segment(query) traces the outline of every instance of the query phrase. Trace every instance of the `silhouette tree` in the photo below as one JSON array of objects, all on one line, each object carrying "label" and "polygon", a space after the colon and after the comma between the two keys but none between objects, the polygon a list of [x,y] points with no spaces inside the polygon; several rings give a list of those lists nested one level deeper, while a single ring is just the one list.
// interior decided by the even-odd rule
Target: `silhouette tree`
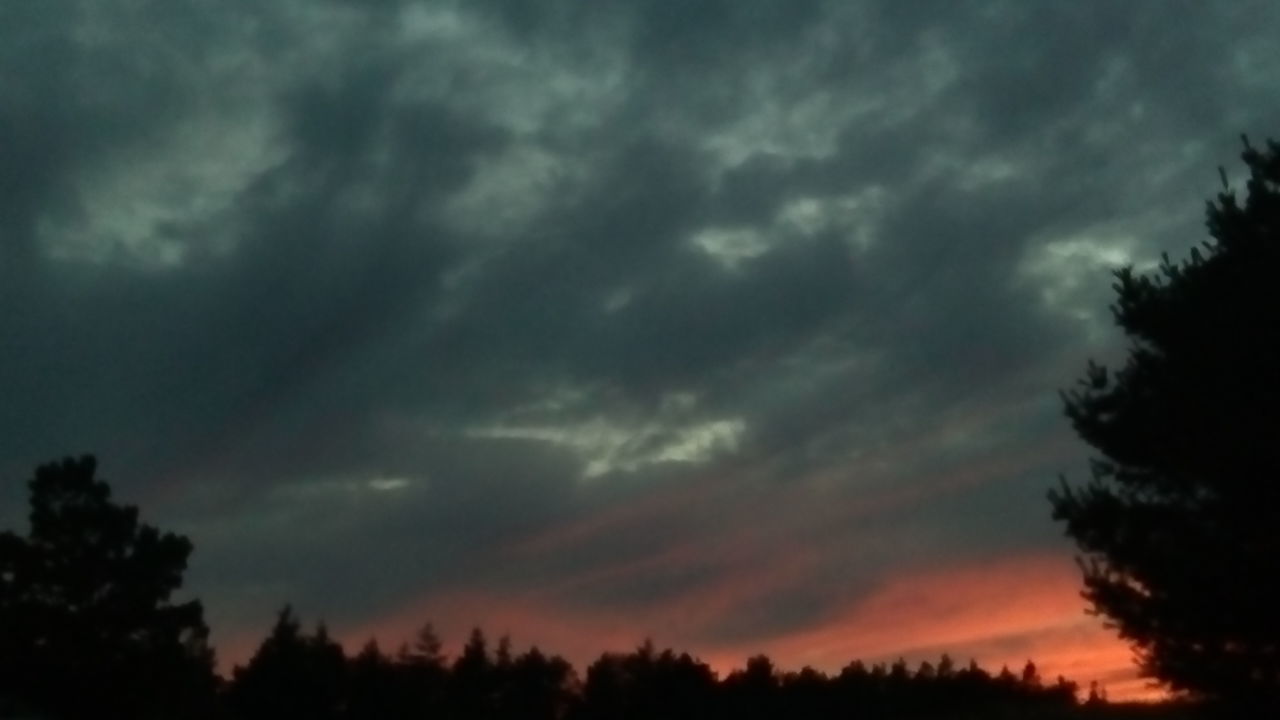
[{"label": "silhouette tree", "polygon": [[30,502],[29,531],[25,539],[11,532],[0,533],[0,696],[44,715],[67,718],[98,717],[199,717],[211,707],[215,679],[200,602],[172,603],[171,594],[180,587],[192,544],[185,538],[139,523],[137,508],[113,503],[108,483],[95,478],[96,462],[92,455],[39,466],[29,484]]},{"label": "silhouette tree", "polygon": [[[300,623],[289,606],[285,606],[279,613],[270,635],[264,640],[246,666],[235,668],[229,694],[230,705],[237,716],[246,720],[273,720],[286,717],[312,718],[318,720],[341,717],[347,698],[347,673],[346,660],[342,647],[330,639],[324,624],[319,624],[312,635],[302,633]],[[380,662],[381,658],[366,658],[369,663]]]},{"label": "silhouette tree", "polygon": [[955,665],[954,661],[947,653],[941,655],[936,672],[937,678],[941,680],[946,680],[955,677]]},{"label": "silhouette tree", "polygon": [[1021,681],[1024,686],[1033,687],[1040,687],[1042,682],[1038,669],[1032,660],[1028,659],[1022,671]]},{"label": "silhouette tree", "polygon": [[685,653],[677,655],[670,649],[658,653],[650,641],[646,641],[639,649],[626,655],[604,654],[587,669],[583,698],[582,716],[586,718],[626,720],[704,718],[711,716],[715,700],[716,678],[710,667]]},{"label": "silhouette tree", "polygon": [[396,665],[403,705],[409,708],[407,712],[409,717],[424,717],[440,713],[445,704],[449,675],[446,659],[442,652],[442,644],[431,623],[426,623],[417,632],[412,645],[403,645],[397,655]]},{"label": "silhouette tree", "polygon": [[1165,258],[1155,275],[1139,275],[1131,267],[1116,271],[1114,318],[1132,342],[1126,363],[1115,372],[1091,362],[1077,389],[1063,394],[1067,414],[1078,434],[1101,454],[1092,464],[1093,481],[1082,487],[1063,486],[1050,495],[1055,515],[1083,552],[1084,596],[1136,648],[1144,672],[1174,689],[1201,696],[1274,702],[1280,694],[1280,588],[1275,576],[1280,564],[1280,335],[1280,283],[1274,278],[1280,259],[1280,146],[1273,142],[1260,151],[1246,142],[1242,157],[1250,172],[1243,205],[1223,179],[1223,191],[1208,204],[1207,225],[1212,239],[1179,264]]},{"label": "silhouette tree", "polygon": [[432,624],[428,621],[416,632],[412,646],[404,644],[399,652],[400,659],[404,662],[441,667],[446,663],[442,650],[442,644]]},{"label": "silhouette tree", "polygon": [[756,655],[748,659],[744,669],[730,673],[723,683],[731,716],[748,720],[752,718],[773,718],[779,715],[777,706],[780,683],[780,676],[772,661],[765,655]]},{"label": "silhouette tree", "polygon": [[826,675],[806,665],[799,672],[787,673],[782,677],[782,695],[785,699],[784,707],[786,711],[784,715],[801,718],[820,718],[833,717],[837,715],[834,692],[835,687]]},{"label": "silhouette tree", "polygon": [[538,720],[555,720],[565,715],[574,698],[575,680],[572,667],[567,661],[555,656],[548,657],[535,647],[515,659],[510,666],[500,692],[498,718]]},{"label": "silhouette tree", "polygon": [[497,703],[498,671],[493,655],[489,650],[487,639],[481,628],[477,627],[472,630],[462,651],[453,664],[450,679],[449,699],[453,715],[460,718],[489,717],[494,715]]},{"label": "silhouette tree", "polygon": [[394,661],[383,653],[374,639],[370,639],[361,650],[347,664],[348,691],[344,716],[350,720],[396,720],[418,716],[403,690],[403,677]]}]

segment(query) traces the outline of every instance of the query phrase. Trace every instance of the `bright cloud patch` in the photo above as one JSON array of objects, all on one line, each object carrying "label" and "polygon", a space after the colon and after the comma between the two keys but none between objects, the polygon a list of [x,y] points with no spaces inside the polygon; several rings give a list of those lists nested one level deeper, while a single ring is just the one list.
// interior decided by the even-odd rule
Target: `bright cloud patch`
[{"label": "bright cloud patch", "polygon": [[[1133,253],[1137,245],[1137,238],[1131,235],[1109,236],[1102,234],[1090,234],[1047,242],[1035,248],[1034,252],[1023,262],[1022,271],[1038,287],[1042,301],[1051,309],[1093,327],[1099,325],[1105,317],[1105,306],[1098,304],[1099,277],[1104,277],[1109,272],[1135,263]],[[1145,263],[1137,270],[1150,271],[1150,263]]]},{"label": "bright cloud patch", "polygon": [[570,426],[496,426],[473,429],[467,434],[479,438],[535,440],[572,449],[584,462],[582,474],[584,479],[592,479],[615,472],[633,472],[657,463],[703,463],[718,455],[734,451],[747,425],[740,419],[717,420],[674,427],[655,423],[632,425],[613,424],[598,418],[587,422]]},{"label": "bright cloud patch", "polygon": [[692,239],[692,243],[710,258],[726,269],[731,270],[735,269],[744,261],[758,257],[768,251],[770,244],[762,234],[755,230],[710,229],[698,233]]}]

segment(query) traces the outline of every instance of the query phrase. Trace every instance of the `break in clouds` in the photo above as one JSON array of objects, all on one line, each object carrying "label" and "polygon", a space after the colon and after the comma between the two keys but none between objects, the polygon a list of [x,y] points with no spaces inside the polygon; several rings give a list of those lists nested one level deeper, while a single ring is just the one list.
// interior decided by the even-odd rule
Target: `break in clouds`
[{"label": "break in clouds", "polygon": [[[1203,239],[1202,202],[1218,189],[1217,165],[1233,172],[1241,134],[1280,135],[1280,10],[1270,3],[766,2],[6,2],[0,28],[0,517],[21,523],[23,481],[39,461],[94,451],[120,496],[196,542],[188,589],[205,599],[223,659],[238,660],[235,637],[259,635],[285,600],[343,630],[397,633],[434,615],[453,638],[476,622],[571,655],[650,636],[710,655],[772,647],[794,665],[935,649],[908,640],[924,616],[956,620],[917,640],[997,655],[1079,642],[1086,619],[1068,568],[1044,581],[1060,593],[1026,600],[1018,588],[1070,559],[1043,496],[1060,472],[1085,477],[1085,452],[1061,417],[1057,396],[1089,359],[1114,356],[1108,269],[1178,254]],[[1007,602],[1054,610],[984,627],[970,605]],[[866,624],[887,617],[903,632],[879,640]],[[1009,575],[984,595],[981,567]]]}]

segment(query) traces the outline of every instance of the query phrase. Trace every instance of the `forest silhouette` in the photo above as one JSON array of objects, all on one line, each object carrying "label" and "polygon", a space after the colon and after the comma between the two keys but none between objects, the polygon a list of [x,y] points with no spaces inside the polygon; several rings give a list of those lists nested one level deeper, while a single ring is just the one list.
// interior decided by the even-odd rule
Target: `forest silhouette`
[{"label": "forest silhouette", "polygon": [[323,621],[308,631],[289,605],[283,608],[252,656],[226,678],[217,676],[199,601],[174,602],[192,546],[189,540],[139,522],[137,508],[114,504],[108,484],[96,477],[97,460],[88,456],[40,466],[30,482],[31,508],[29,535],[0,532],[0,718],[276,720],[282,718],[349,720],[440,718],[452,720],[639,720],[807,718],[1021,718],[1122,717],[1095,690],[1081,704],[1077,684],[1061,677],[1045,682],[1030,659],[1017,674],[1006,667],[993,674],[971,661],[961,668],[948,656],[912,667],[904,661],[868,665],[854,660],[833,676],[807,667],[795,672],[781,672],[767,656],[756,656],[722,679],[709,665],[688,654],[646,643],[629,652],[606,652],[579,674],[568,661],[535,648],[516,654],[505,636],[493,647],[481,628],[474,629],[456,657],[448,657],[430,623],[391,653],[371,641],[353,655],[331,637]]}]

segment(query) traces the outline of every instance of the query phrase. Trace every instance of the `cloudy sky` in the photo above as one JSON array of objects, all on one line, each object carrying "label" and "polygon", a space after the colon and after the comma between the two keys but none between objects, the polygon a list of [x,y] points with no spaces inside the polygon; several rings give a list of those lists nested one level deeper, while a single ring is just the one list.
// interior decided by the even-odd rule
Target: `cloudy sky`
[{"label": "cloudy sky", "polygon": [[996,665],[1036,658],[1044,671],[1132,690],[1127,650],[1084,613],[1071,552],[1043,497],[1059,476],[1086,477],[1087,449],[1072,436],[1056,397],[1090,358],[1114,358],[1122,343],[1109,326],[1109,268],[1179,253],[1203,239],[1203,203],[1217,188],[1220,163],[1235,174],[1240,135],[1280,135],[1280,6],[1272,2],[934,2],[708,1],[474,2],[3,0],[0,15],[0,520],[22,524],[24,482],[35,464],[70,453],[96,452],[105,477],[152,522],[195,541],[187,588],[204,600],[224,665],[244,659],[285,601],[354,642],[373,633],[392,645],[429,619],[454,643],[475,623],[583,661],[647,638],[694,652],[723,670],[764,651],[785,667],[954,655]]}]

